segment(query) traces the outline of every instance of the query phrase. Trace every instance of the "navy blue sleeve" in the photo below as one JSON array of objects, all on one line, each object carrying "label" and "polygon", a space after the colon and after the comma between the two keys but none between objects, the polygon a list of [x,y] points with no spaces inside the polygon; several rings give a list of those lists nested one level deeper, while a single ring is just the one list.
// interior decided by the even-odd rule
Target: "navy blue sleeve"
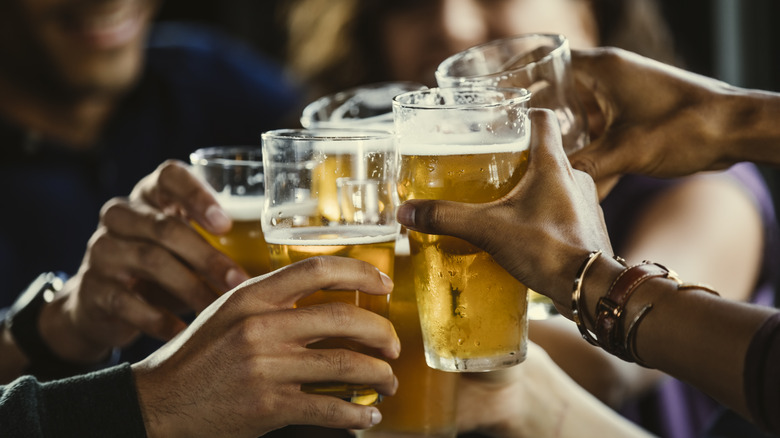
[{"label": "navy blue sleeve", "polygon": [[138,401],[133,376],[129,364],[124,364],[106,370],[42,384],[30,376],[24,376],[5,386],[0,386],[0,436],[33,438],[44,437],[87,437],[142,438],[147,437]]}]

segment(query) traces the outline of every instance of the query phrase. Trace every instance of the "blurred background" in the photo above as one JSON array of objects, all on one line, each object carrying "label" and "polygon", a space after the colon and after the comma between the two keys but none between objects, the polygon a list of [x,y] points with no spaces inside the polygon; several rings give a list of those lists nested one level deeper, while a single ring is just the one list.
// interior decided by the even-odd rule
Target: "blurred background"
[{"label": "blurred background", "polygon": [[[717,78],[736,85],[775,91],[780,91],[780,29],[777,22],[780,17],[780,0],[660,0],[663,10],[675,36],[677,47],[689,70]],[[189,20],[218,26],[235,36],[242,38],[267,55],[282,60],[284,48],[284,31],[279,12],[289,0],[222,0],[218,2],[211,0],[166,0],[159,15],[160,20]]]}]

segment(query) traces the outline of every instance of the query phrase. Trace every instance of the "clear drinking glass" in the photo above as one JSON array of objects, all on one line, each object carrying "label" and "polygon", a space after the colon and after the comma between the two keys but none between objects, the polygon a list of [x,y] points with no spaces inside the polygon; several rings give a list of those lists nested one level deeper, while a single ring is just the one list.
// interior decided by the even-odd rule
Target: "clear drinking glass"
[{"label": "clear drinking glass", "polygon": [[397,95],[410,91],[425,89],[424,85],[412,82],[398,81],[400,82],[387,82],[373,83],[355,87],[322,97],[308,104],[304,109],[300,118],[301,125],[305,128],[343,128],[358,127],[364,129],[392,129],[393,122],[392,115],[392,99]]},{"label": "clear drinking glass", "polygon": [[[390,296],[389,316],[401,341],[402,349],[399,359],[389,361],[399,382],[398,391],[393,396],[384,398],[378,406],[383,418],[381,423],[369,429],[355,431],[357,438],[454,438],[457,433],[456,414],[457,391],[457,375],[428,367],[425,360],[419,317],[413,282],[413,272],[407,236],[403,233],[396,242],[394,269],[394,289]],[[353,88],[320,98],[307,106],[301,117],[301,122],[304,127],[365,128],[376,128],[393,131],[392,98],[404,92],[425,89],[424,85],[408,82],[383,82]]]},{"label": "clear drinking glass", "polygon": [[[395,147],[391,133],[383,131],[323,129],[307,130],[272,130],[262,134],[263,157],[265,170],[266,202],[262,220],[264,235],[269,247],[272,268],[276,269],[313,256],[326,255],[349,257],[369,262],[392,278],[394,267],[394,252],[399,226],[394,216],[397,205],[394,179],[396,170]],[[297,302],[297,307],[332,302],[350,303],[388,317],[388,297],[371,295],[356,291],[328,291],[317,292]],[[372,387],[335,382],[302,385],[303,390],[312,393],[332,395],[358,404],[375,404],[380,398]],[[310,348],[348,348],[371,355],[368,349],[348,340],[330,339],[312,344]]]},{"label": "clear drinking glass", "polygon": [[[439,88],[405,93],[394,98],[395,132],[400,156],[398,190],[401,200],[421,198],[477,203],[492,201],[505,195],[517,184],[527,168],[530,133],[527,116],[530,93],[523,89],[486,88]],[[409,231],[409,239],[426,359],[429,366],[446,371],[487,371],[508,367],[524,361],[528,326],[526,288],[496,263],[489,254],[460,239]]]},{"label": "clear drinking glass", "polygon": [[223,235],[213,235],[193,222],[193,226],[216,248],[230,257],[247,271],[248,275],[255,276],[265,274],[271,270],[267,245],[264,239],[261,224],[261,217],[265,199],[265,188],[261,148],[254,146],[217,146],[199,149],[190,154],[193,172],[206,182],[213,191],[218,202],[233,222],[230,231]]},{"label": "clear drinking glass", "polygon": [[436,72],[437,83],[442,87],[463,86],[513,87],[528,89],[532,94],[530,105],[534,107],[548,108],[554,111],[559,121],[565,150],[568,154],[588,145],[589,137],[586,111],[576,93],[570,65],[571,57],[569,42],[565,36],[557,34],[526,34],[493,41],[467,49],[448,58],[439,65]]}]

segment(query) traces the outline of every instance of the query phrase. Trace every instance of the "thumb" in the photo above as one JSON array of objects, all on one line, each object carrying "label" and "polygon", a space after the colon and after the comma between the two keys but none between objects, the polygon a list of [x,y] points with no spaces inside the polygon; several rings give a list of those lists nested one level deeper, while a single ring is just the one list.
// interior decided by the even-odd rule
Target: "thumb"
[{"label": "thumb", "polygon": [[405,202],[400,206],[397,212],[397,220],[408,229],[425,233],[456,236],[469,241],[483,233],[477,230],[477,217],[482,214],[483,205],[439,200],[412,199]]}]

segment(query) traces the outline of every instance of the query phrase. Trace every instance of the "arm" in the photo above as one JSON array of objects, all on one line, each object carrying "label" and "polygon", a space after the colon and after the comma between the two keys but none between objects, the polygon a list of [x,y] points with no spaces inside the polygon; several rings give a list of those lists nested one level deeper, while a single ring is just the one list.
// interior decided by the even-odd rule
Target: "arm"
[{"label": "arm", "polygon": [[[611,246],[605,230],[592,180],[573,170],[562,152],[558,130],[551,113],[533,109],[529,114],[533,127],[528,172],[513,191],[503,199],[488,204],[467,204],[439,201],[410,200],[398,210],[399,221],[411,229],[460,237],[488,251],[507,270],[529,287],[552,298],[564,316],[572,317],[572,283],[588,254],[595,249],[602,249],[611,255]],[[743,371],[747,349],[758,329],[777,310],[733,301],[714,296],[700,289],[679,290],[676,281],[658,278],[643,282],[628,303],[622,323],[624,328],[645,304],[652,303],[653,307],[636,330],[638,356],[651,366],[692,384],[721,402],[748,417],[743,385]],[[607,256],[596,259],[585,279],[583,290],[583,311],[587,328],[592,329],[598,299],[606,294],[615,278],[624,270],[624,266]],[[477,217],[492,224],[489,231],[472,226]]]},{"label": "arm", "polygon": [[[86,369],[106,358],[112,348],[127,345],[143,333],[162,340],[169,340],[187,326],[178,315],[187,311],[202,311],[217,297],[217,293],[229,290],[248,278],[237,264],[206,242],[189,224],[189,220],[195,220],[207,229],[216,233],[225,232],[232,224],[209,192],[188,170],[187,165],[170,160],[138,183],[129,199],[112,199],[101,210],[100,224],[87,245],[87,251],[77,274],[68,280],[52,301],[45,303],[38,317],[38,330],[44,342],[56,357]],[[8,333],[3,330],[0,348],[4,359],[0,364],[0,381],[7,382],[25,372],[30,362],[19,350]],[[54,377],[65,377],[64,372]]]},{"label": "arm", "polygon": [[491,373],[467,373],[462,375],[459,382],[458,399],[458,414],[459,430],[472,431],[476,430],[497,438],[539,437],[543,436],[595,438],[606,436],[637,437],[649,437],[650,435],[600,402],[576,383],[554,363],[542,348],[531,342],[526,360],[522,365]]},{"label": "arm", "polygon": [[367,428],[379,422],[382,417],[376,407],[358,405],[327,396],[307,394],[300,390],[301,383],[339,381],[369,385],[386,395],[394,394],[398,382],[387,362],[352,351],[306,348],[310,343],[329,337],[345,337],[372,348],[384,357],[398,358],[400,343],[390,322],[376,314],[352,305],[338,303],[294,309],[295,301],[321,289],[358,289],[369,294],[388,294],[393,282],[370,264],[338,256],[309,259],[248,282],[225,294],[209,307],[180,335],[143,361],[131,366],[123,365],[99,372],[41,384],[31,377],[20,378],[7,388],[0,387],[0,430],[19,436],[206,437],[233,437],[258,436],[288,424],[304,424],[338,428]]},{"label": "arm", "polygon": [[[601,114],[591,114],[592,125],[603,126],[603,132],[597,132],[591,145],[571,156],[573,167],[586,171],[599,183],[623,173],[638,173],[659,176],[682,176],[702,170],[722,169],[740,161],[749,161],[780,166],[780,148],[777,141],[780,136],[780,127],[776,122],[780,117],[780,94],[739,88],[654,61],[620,49],[603,48],[573,53],[573,70],[585,91],[585,100],[595,100]],[[641,139],[642,154],[636,154],[637,139]]]}]

